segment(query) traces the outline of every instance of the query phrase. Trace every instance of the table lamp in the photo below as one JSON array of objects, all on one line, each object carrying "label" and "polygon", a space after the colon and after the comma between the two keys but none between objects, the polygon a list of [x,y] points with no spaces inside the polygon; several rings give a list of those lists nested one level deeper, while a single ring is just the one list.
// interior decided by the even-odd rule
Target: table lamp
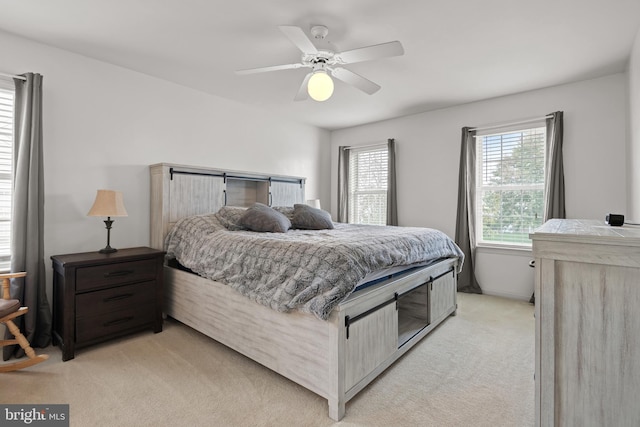
[{"label": "table lamp", "polygon": [[110,217],[119,217],[128,216],[127,212],[124,206],[122,193],[120,191],[108,190],[97,190],[97,194],[93,205],[87,215],[90,216],[108,217],[104,222],[107,230],[107,246],[99,251],[101,253],[112,253],[117,251],[117,249],[110,247],[110,232],[113,222]]}]

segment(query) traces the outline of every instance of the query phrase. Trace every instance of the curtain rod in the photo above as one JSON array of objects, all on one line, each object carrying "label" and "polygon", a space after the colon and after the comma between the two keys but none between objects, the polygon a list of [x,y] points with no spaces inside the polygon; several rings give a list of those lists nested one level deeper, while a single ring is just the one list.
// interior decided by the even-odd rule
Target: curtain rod
[{"label": "curtain rod", "polygon": [[499,128],[509,126],[544,120],[553,117],[553,115],[547,115],[545,116],[539,117],[507,123],[503,123],[494,125],[490,125],[482,127],[476,127],[468,129],[471,131],[486,130],[495,128]]},{"label": "curtain rod", "polygon": [[18,75],[14,75],[1,72],[0,71],[0,76],[5,77],[12,78],[16,78],[25,81],[27,80],[26,77]]},{"label": "curtain rod", "polygon": [[376,144],[363,145],[355,146],[348,146],[344,148],[348,150],[365,148],[376,147],[380,147],[384,148],[386,145],[386,143],[380,143]]}]

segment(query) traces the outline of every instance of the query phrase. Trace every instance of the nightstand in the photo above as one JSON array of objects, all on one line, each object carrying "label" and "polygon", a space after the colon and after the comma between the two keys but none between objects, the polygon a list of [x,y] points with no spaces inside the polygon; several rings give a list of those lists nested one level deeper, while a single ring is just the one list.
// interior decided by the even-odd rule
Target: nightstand
[{"label": "nightstand", "polygon": [[157,333],[162,331],[163,274],[164,252],[146,247],[139,247],[120,250],[107,254],[92,252],[51,256],[54,271],[53,282],[53,342],[61,347],[63,361],[74,359],[75,349],[146,329],[150,329]]}]

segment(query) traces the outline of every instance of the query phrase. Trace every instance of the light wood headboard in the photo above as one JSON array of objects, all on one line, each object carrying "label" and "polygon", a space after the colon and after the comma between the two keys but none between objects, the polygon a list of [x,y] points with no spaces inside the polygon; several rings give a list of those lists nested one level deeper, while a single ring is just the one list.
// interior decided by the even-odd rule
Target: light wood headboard
[{"label": "light wood headboard", "polygon": [[150,165],[151,185],[150,228],[150,247],[163,250],[165,236],[178,219],[188,216],[217,212],[224,205],[248,207],[257,201],[271,206],[292,206],[296,203],[305,203],[305,178],[298,177],[270,175],[164,163]]}]

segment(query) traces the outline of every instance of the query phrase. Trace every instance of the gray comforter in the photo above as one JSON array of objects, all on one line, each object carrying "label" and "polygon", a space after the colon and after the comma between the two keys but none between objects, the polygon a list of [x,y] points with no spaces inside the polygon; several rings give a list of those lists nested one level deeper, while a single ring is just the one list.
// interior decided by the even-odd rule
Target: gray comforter
[{"label": "gray comforter", "polygon": [[448,257],[459,257],[462,265],[463,253],[448,236],[437,230],[425,228],[372,226],[336,223],[333,230],[290,230],[285,233],[261,233],[239,230],[226,218],[219,213],[191,217],[180,220],[167,235],[165,245],[168,255],[201,276],[229,285],[244,295],[261,304],[283,312],[297,309],[311,313],[326,321],[332,309],[352,292],[355,286],[369,272],[383,268],[406,265]]}]

